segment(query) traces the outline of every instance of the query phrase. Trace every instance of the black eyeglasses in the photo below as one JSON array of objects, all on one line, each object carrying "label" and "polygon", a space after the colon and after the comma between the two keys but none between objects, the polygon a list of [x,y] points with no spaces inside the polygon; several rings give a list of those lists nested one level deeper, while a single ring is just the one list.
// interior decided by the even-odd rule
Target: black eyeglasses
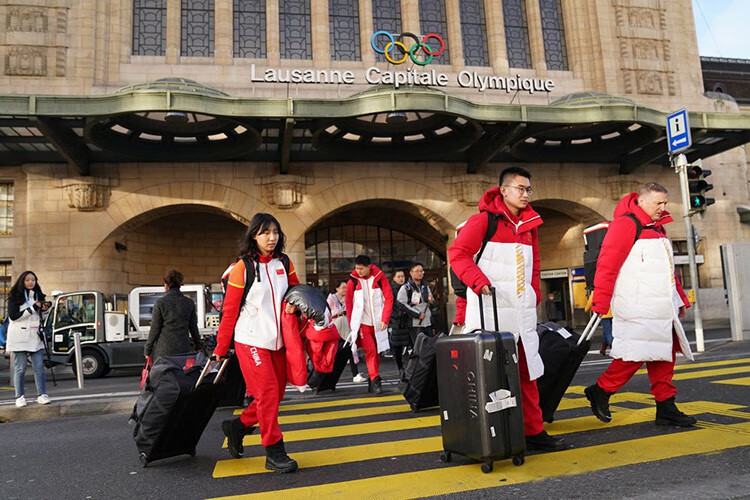
[{"label": "black eyeglasses", "polygon": [[520,186],[514,185],[505,185],[504,187],[514,188],[518,190],[519,190],[519,194],[522,195],[525,191],[530,197],[533,193],[533,188],[531,187]]}]

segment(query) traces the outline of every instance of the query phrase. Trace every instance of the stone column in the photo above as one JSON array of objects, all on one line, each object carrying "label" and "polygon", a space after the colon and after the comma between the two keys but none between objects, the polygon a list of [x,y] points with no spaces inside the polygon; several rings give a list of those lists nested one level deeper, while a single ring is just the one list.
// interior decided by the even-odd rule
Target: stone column
[{"label": "stone column", "polygon": [[507,54],[507,47],[504,26],[504,18],[501,3],[494,0],[485,0],[484,2],[487,36],[487,41],[490,65],[496,73],[507,73],[509,70],[509,64]]},{"label": "stone column", "polygon": [[234,46],[233,27],[233,0],[215,0],[215,15],[214,19],[215,23],[214,28],[215,32],[214,41],[214,60],[216,65],[223,66],[232,64]]},{"label": "stone column", "polygon": [[279,10],[279,2],[266,2],[266,31],[267,61],[269,66],[274,66],[279,64],[280,60],[280,33]]},{"label": "stone column", "polygon": [[312,40],[312,58],[316,67],[328,67],[331,59],[330,44],[330,34],[329,11],[329,4],[328,0],[311,0],[311,18]]},{"label": "stone column", "polygon": [[531,59],[532,68],[534,69],[537,76],[544,76],[547,72],[547,68],[544,50],[540,6],[538,0],[526,0],[526,7]]},{"label": "stone column", "polygon": [[420,33],[421,31],[419,16],[419,6],[417,0],[401,0],[402,22],[402,32],[407,32]]},{"label": "stone column", "polygon": [[461,29],[461,22],[459,2],[449,0],[445,0],[446,14],[446,23],[447,27],[449,54],[450,52],[450,64],[455,68],[464,67],[464,59],[462,38]]},{"label": "stone column", "polygon": [[372,0],[359,0],[359,7],[360,37],[361,57],[362,61],[369,66],[375,62],[374,52],[371,48],[371,39],[375,29],[373,25],[372,4]]},{"label": "stone column", "polygon": [[181,0],[167,0],[166,23],[166,60],[167,64],[177,64],[180,55],[181,39]]}]

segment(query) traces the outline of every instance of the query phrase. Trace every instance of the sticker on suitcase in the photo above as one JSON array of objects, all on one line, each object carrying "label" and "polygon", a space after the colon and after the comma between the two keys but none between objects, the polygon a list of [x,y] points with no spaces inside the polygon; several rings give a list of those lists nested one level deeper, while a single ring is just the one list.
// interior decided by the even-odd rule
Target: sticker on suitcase
[{"label": "sticker on suitcase", "polygon": [[512,396],[510,391],[503,389],[498,390],[489,394],[491,401],[485,404],[485,410],[489,413],[493,413],[515,407],[517,406],[516,397]]},{"label": "sticker on suitcase", "polygon": [[494,354],[494,352],[488,349],[484,351],[483,359],[484,359],[488,361],[492,361]]}]

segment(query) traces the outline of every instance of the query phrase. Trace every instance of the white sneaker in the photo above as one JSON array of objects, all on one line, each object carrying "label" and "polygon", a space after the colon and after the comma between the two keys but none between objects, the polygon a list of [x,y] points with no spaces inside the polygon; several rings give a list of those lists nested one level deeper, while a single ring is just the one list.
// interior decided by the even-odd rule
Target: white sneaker
[{"label": "white sneaker", "polygon": [[356,383],[362,383],[367,381],[367,378],[358,373],[357,375],[353,377],[353,382]]},{"label": "white sneaker", "polygon": [[25,397],[23,395],[16,399],[15,404],[16,407],[23,407],[27,406],[27,403]]},{"label": "white sneaker", "polygon": [[41,394],[37,399],[37,403],[41,405],[45,405],[50,403],[52,401],[51,400],[47,394]]}]

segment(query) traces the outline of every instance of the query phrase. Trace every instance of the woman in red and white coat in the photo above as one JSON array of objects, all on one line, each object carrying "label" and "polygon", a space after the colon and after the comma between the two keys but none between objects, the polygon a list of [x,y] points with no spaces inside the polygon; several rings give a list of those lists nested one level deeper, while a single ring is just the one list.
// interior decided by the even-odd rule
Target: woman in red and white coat
[{"label": "woman in red and white coat", "polygon": [[379,374],[379,357],[375,332],[387,331],[393,305],[393,294],[387,277],[379,268],[371,264],[370,258],[364,255],[360,255],[355,258],[355,269],[352,273],[346,289],[346,313],[350,324],[351,332],[350,336],[353,350],[357,344],[362,347],[365,352],[366,363],[369,374],[369,390],[375,394],[382,394],[382,383]]},{"label": "woman in red and white coat", "polygon": [[[596,383],[586,388],[585,393],[591,404],[593,413],[602,421],[609,422],[612,418],[608,403],[610,396],[622,387],[645,362],[651,384],[651,390],[656,402],[656,425],[690,426],[696,423],[696,419],[677,410],[674,400],[677,391],[672,382],[676,352],[682,352],[689,360],[694,359],[681,321],[689,302],[675,273],[672,244],[666,235],[665,225],[674,220],[665,209],[668,199],[668,190],[654,182],[642,185],[638,192],[626,195],[617,206],[601,247],[594,283],[596,292],[592,301],[592,311],[604,316],[611,307],[613,322],[613,342],[610,355],[614,360]],[[637,228],[639,224],[642,229],[638,235]]]},{"label": "woman in red and white coat", "polygon": [[[241,248],[241,255],[247,255],[254,268],[253,283],[245,283],[247,272],[242,259],[232,268],[224,302],[214,355],[217,359],[226,356],[233,337],[236,352],[247,387],[254,400],[239,417],[222,422],[222,429],[227,437],[229,453],[237,459],[243,456],[242,437],[253,432],[257,424],[260,428],[261,441],[266,450],[266,468],[278,472],[292,472],[297,469],[297,463],[286,454],[278,419],[279,404],[284,394],[287,381],[287,362],[281,324],[290,320],[284,316],[295,312],[296,308],[282,302],[288,287],[299,283],[294,267],[284,253],[285,237],[278,221],[270,214],[258,213],[251,220]],[[244,304],[242,298],[246,285],[249,289]]]},{"label": "woman in red and white coat", "polygon": [[[531,193],[531,173],[519,167],[509,167],[500,174],[499,186],[486,191],[479,202],[480,213],[472,215],[462,227],[448,253],[452,269],[467,287],[464,333],[482,328],[480,314],[484,316],[486,329],[494,328],[494,314],[498,317],[498,331],[514,333],[518,347],[521,395],[527,450],[556,451],[564,448],[563,441],[546,433],[543,424],[536,381],[544,372],[544,365],[538,352],[539,340],[536,330],[537,319],[536,308],[540,302],[540,262],[538,248],[538,228],[543,221],[528,203]],[[491,212],[497,216],[497,229],[486,245],[478,263],[474,261],[487,232]],[[493,311],[493,305],[490,299],[491,287],[496,291],[497,311]],[[480,311],[479,294],[484,295]]]}]

